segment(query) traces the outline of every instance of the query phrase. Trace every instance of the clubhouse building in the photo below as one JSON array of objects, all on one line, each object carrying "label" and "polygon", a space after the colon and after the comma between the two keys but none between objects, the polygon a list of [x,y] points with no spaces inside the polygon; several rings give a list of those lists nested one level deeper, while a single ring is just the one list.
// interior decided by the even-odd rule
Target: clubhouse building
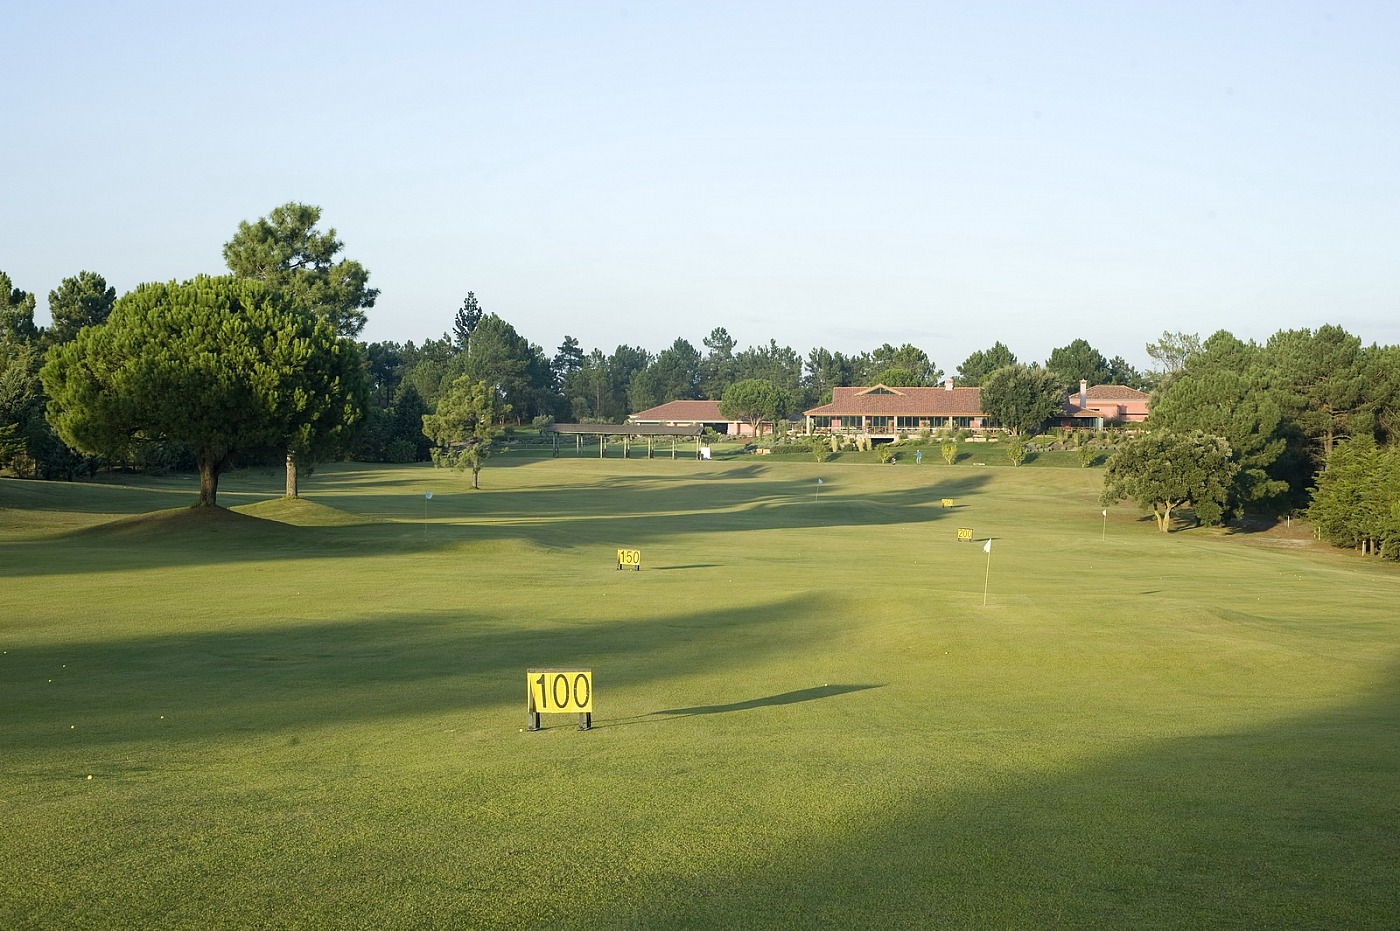
[{"label": "clubhouse building", "polygon": [[[940,429],[965,429],[980,432],[999,428],[981,408],[980,387],[955,387],[950,378],[940,387],[892,387],[884,385],[834,388],[832,402],[804,412],[807,433],[850,433],[881,439]],[[1052,425],[1098,430],[1111,423],[1129,423],[1146,421],[1149,395],[1125,386],[1107,385],[1089,386],[1081,380],[1079,392],[1069,392],[1059,414],[1051,419]]]}]

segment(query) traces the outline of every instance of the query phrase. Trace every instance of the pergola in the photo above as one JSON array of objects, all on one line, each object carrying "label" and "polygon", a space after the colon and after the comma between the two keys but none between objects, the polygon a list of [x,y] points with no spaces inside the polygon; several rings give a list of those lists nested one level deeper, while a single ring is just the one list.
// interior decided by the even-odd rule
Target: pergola
[{"label": "pergola", "polygon": [[633,424],[618,425],[602,424],[557,423],[545,427],[542,432],[553,433],[553,456],[559,456],[559,436],[564,435],[574,435],[576,440],[576,448],[581,454],[584,436],[597,436],[599,443],[599,457],[604,459],[606,443],[610,437],[621,437],[623,442],[623,458],[630,458],[630,450],[633,440],[645,439],[647,446],[647,458],[654,458],[654,447],[657,437],[671,437],[670,451],[672,460],[677,458],[677,438],[694,437],[696,445],[696,458],[700,457],[700,440],[704,427],[700,425],[672,426]]}]

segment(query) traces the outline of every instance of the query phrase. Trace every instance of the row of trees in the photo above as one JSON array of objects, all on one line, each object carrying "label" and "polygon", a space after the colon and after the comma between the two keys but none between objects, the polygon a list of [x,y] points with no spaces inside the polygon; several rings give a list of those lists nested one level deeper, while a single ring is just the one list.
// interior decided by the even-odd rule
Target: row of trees
[{"label": "row of trees", "polygon": [[1332,325],[1311,329],[1280,330],[1264,343],[1245,342],[1222,330],[1205,340],[1168,333],[1158,345],[1171,347],[1170,365],[1155,396],[1147,433],[1112,456],[1105,477],[1104,502],[1133,498],[1157,515],[1160,529],[1168,530],[1173,510],[1188,505],[1199,519],[1210,521],[1249,510],[1273,513],[1305,508],[1321,538],[1369,553],[1397,556],[1395,503],[1400,492],[1400,473],[1394,470],[1400,436],[1400,346],[1364,346],[1358,337]]},{"label": "row of trees", "polygon": [[1378,445],[1370,437],[1362,436],[1336,445],[1325,469],[1319,473],[1307,514],[1319,538],[1338,546],[1355,548],[1359,553],[1393,559],[1400,558],[1400,447]]},{"label": "row of trees", "polygon": [[[70,476],[103,458],[141,465],[188,462],[201,471],[203,500],[213,504],[219,472],[236,461],[277,455],[286,463],[288,496],[296,496],[299,464],[347,452],[360,459],[437,460],[478,470],[504,417],[620,421],[630,412],[683,398],[716,398],[739,419],[777,418],[825,400],[836,385],[880,382],[902,386],[937,384],[945,375],[923,350],[908,344],[848,355],[818,347],[804,357],[775,341],[741,350],[723,327],[713,329],[699,350],[682,338],[655,355],[637,346],[589,352],[567,335],[552,357],[468,294],[443,337],[416,344],[355,342],[377,297],[364,266],[344,258],[334,230],[318,231],[319,208],[289,203],[254,223],[242,223],[223,251],[231,276],[140,287],[119,299],[101,276],[84,270],[49,293],[52,325],[35,325],[35,299],[0,272],[0,455],[46,477]],[[953,380],[982,387],[983,409],[1017,433],[1037,430],[1081,380],[1156,388],[1148,439],[1124,449],[1109,466],[1104,500],[1134,497],[1155,508],[1164,529],[1181,506],[1208,520],[1250,509],[1279,511],[1313,504],[1320,531],[1370,552],[1393,552],[1385,526],[1339,524],[1337,501],[1373,473],[1383,488],[1400,427],[1400,347],[1367,346],[1338,326],[1280,331],[1264,343],[1244,342],[1223,330],[1207,339],[1171,332],[1146,348],[1156,368],[1146,375],[1078,340],[1054,350],[1044,364],[1022,365],[1001,342],[967,357]]]},{"label": "row of trees", "polygon": [[[567,335],[552,356],[519,334],[507,320],[483,309],[470,292],[442,337],[418,343],[361,343],[366,402],[353,430],[305,430],[286,444],[287,494],[296,496],[299,466],[350,442],[350,454],[361,459],[412,461],[429,459],[433,444],[422,427],[448,389],[463,377],[492,387],[499,408],[518,421],[553,419],[620,422],[633,412],[677,399],[730,398],[727,406],[753,417],[779,418],[827,400],[835,386],[880,382],[901,385],[936,385],[945,375],[925,351],[906,343],[850,354],[817,347],[804,356],[774,340],[742,350],[723,326],[714,328],[698,349],[682,337],[658,353],[627,345],[585,352],[578,340]],[[40,380],[40,368],[51,351],[75,341],[82,330],[106,323],[118,303],[116,293],[100,275],[84,270],[48,294],[53,324],[40,328],[34,319],[35,298],[0,273],[0,456],[18,471],[48,477],[69,477],[98,465],[91,446],[64,440],[45,411],[53,399]],[[229,272],[238,279],[254,281],[325,324],[339,338],[356,340],[378,295],[361,263],[342,257],[343,246],[334,229],[319,230],[320,208],[289,202],[254,222],[243,222],[222,250]],[[1109,361],[1082,339],[1053,351],[1044,366],[1022,366],[1001,342],[970,356],[953,377],[961,385],[987,384],[994,372],[1012,365],[1020,377],[1068,388],[1084,379],[1141,385],[1151,381],[1117,357]],[[184,444],[146,438],[102,451],[103,457],[139,467],[191,465],[196,454]],[[172,291],[164,299],[185,299]]]},{"label": "row of trees", "polygon": [[280,456],[286,465],[288,495],[296,496],[299,463],[342,453],[367,404],[365,365],[355,340],[378,293],[367,286],[368,272],[358,263],[336,257],[343,247],[333,231],[317,231],[318,208],[289,203],[255,224],[242,223],[223,251],[232,275],[141,286],[121,298],[95,273],[83,272],[50,294],[53,324],[45,329],[34,324],[34,299],[4,277],[0,310],[0,347],[5,351],[0,376],[0,438],[8,461],[29,464],[33,473],[51,477],[91,468],[101,460],[145,466],[190,464],[200,472],[200,503],[215,504],[219,475],[236,461]]},{"label": "row of trees", "polygon": [[[776,416],[782,417],[830,400],[833,387],[881,383],[900,386],[933,386],[944,380],[944,373],[923,350],[908,344],[884,344],[872,350],[850,355],[817,347],[804,356],[775,340],[742,349],[724,327],[715,327],[698,348],[682,337],[657,354],[638,346],[619,345],[609,353],[597,347],[586,353],[576,337],[566,336],[552,356],[524,338],[502,317],[484,313],[473,294],[469,294],[450,334],[418,344],[389,342],[368,344],[373,398],[386,411],[407,387],[430,407],[448,384],[464,373],[497,386],[519,422],[541,417],[584,422],[623,422],[629,414],[680,399],[722,399],[727,389],[739,382],[757,379],[769,382],[781,400]],[[1118,357],[1108,361],[1082,338],[1053,351],[1045,365],[1022,365],[1002,343],[971,355],[952,378],[961,386],[981,386],[998,370],[1011,366],[1022,372],[1037,371],[1060,398],[1083,378],[1094,384],[1150,385],[1152,378],[1139,373]],[[387,452],[387,443],[379,442],[378,451]]]}]

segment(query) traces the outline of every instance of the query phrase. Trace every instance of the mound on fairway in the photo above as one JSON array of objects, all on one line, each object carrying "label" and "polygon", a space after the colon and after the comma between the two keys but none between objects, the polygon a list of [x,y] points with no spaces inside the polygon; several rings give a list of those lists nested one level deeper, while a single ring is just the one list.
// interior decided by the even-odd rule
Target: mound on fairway
[{"label": "mound on fairway", "polygon": [[233,511],[253,517],[296,526],[313,527],[347,526],[365,523],[366,519],[305,498],[278,498],[252,504],[236,506]]}]

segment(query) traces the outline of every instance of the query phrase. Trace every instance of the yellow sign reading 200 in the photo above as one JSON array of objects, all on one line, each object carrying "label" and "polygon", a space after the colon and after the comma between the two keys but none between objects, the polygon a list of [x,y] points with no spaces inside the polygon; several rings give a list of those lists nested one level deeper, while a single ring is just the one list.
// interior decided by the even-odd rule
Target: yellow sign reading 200
[{"label": "yellow sign reading 200", "polygon": [[550,670],[531,670],[527,672],[527,686],[529,697],[529,711],[535,713],[592,713],[592,678],[590,669]]},{"label": "yellow sign reading 200", "polygon": [[957,531],[957,539],[961,542],[972,542],[974,539],[974,531],[970,528],[959,528]]}]

